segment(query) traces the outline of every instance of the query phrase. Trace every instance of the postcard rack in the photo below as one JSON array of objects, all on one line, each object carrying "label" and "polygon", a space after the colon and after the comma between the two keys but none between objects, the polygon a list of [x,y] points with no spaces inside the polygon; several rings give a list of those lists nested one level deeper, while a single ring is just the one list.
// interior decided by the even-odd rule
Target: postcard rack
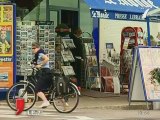
[{"label": "postcard rack", "polygon": [[84,63],[85,79],[84,77],[85,83],[85,87],[90,89],[94,88],[92,89],[96,88],[100,88],[100,86],[98,67],[97,59],[95,46],[93,40],[93,38],[91,37],[82,37],[83,47]]}]

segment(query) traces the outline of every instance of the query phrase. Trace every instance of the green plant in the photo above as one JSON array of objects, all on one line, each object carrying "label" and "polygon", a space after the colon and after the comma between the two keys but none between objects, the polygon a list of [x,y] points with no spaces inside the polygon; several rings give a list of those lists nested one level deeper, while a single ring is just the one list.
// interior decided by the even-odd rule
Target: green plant
[{"label": "green plant", "polygon": [[151,78],[149,79],[153,80],[157,80],[157,81],[160,85],[160,68],[155,68],[151,71],[150,72]]}]

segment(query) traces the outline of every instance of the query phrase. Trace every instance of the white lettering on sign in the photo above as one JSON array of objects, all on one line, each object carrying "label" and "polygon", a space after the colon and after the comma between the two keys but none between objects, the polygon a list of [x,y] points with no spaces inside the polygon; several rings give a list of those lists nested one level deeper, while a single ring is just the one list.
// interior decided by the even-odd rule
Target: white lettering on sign
[{"label": "white lettering on sign", "polygon": [[140,15],[130,15],[129,19],[134,20],[142,20],[142,16]]},{"label": "white lettering on sign", "polygon": [[92,11],[92,17],[97,18],[109,18],[109,14],[106,12],[96,11]]},{"label": "white lettering on sign", "polygon": [[158,8],[158,6],[154,5],[155,4],[151,1],[153,0],[117,0],[119,1],[115,0],[104,0],[106,4],[115,4],[116,5],[117,4],[127,6],[141,7],[142,9],[147,8]]},{"label": "white lettering on sign", "polygon": [[0,62],[12,62],[12,58],[8,57],[2,57],[4,58],[0,58]]},{"label": "white lettering on sign", "polygon": [[118,19],[127,19],[127,14],[121,14],[115,13],[115,18]]},{"label": "white lettering on sign", "polygon": [[115,2],[113,2],[113,0],[105,0],[105,3],[114,4],[118,4]]}]

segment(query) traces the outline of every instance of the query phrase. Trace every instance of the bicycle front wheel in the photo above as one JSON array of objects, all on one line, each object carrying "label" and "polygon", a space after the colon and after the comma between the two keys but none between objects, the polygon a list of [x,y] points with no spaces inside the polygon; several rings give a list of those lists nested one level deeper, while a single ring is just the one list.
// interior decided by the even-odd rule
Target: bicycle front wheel
[{"label": "bicycle front wheel", "polygon": [[21,82],[17,83],[10,88],[7,93],[6,99],[8,106],[12,109],[16,111],[17,110],[16,107],[16,99],[21,98],[23,98],[25,103],[24,107],[24,111],[28,110],[35,104],[36,100],[36,95],[35,90],[32,84],[31,84],[27,82]]},{"label": "bicycle front wheel", "polygon": [[66,93],[62,95],[58,95],[55,93],[53,93],[53,99],[52,97],[53,103],[53,105],[56,110],[61,113],[69,113],[73,111],[78,106],[79,100],[79,93],[77,87],[72,83],[70,83],[69,86],[67,93]]}]

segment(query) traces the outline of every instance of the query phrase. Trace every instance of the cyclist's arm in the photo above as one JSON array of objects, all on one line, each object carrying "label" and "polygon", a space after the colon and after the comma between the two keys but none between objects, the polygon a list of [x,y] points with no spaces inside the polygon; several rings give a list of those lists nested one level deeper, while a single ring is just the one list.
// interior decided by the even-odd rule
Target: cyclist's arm
[{"label": "cyclist's arm", "polygon": [[42,60],[44,60],[39,64],[42,66],[46,64],[49,60],[49,57],[47,55],[43,54],[42,56]]}]

